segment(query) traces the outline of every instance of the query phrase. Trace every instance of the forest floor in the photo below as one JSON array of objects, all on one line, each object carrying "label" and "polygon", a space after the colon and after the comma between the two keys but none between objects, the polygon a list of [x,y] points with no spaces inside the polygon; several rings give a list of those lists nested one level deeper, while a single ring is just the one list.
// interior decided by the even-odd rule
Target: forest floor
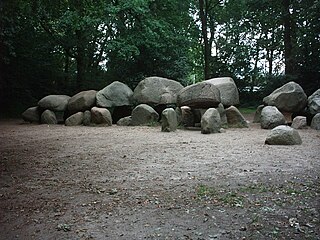
[{"label": "forest floor", "polygon": [[227,129],[225,133],[204,135],[197,131],[179,129],[175,132],[163,133],[159,127],[66,127],[62,125],[42,125],[26,124],[19,120],[0,121],[0,239],[206,239],[320,239],[320,132],[312,129],[299,130],[304,144],[296,146],[271,146],[263,144],[269,131],[261,129],[258,124],[251,124],[249,129]]}]

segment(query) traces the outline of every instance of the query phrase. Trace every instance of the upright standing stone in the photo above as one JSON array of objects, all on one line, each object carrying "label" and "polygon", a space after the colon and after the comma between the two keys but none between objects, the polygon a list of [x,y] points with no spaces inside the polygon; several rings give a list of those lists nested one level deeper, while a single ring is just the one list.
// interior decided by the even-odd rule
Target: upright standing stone
[{"label": "upright standing stone", "polygon": [[176,131],[178,124],[177,120],[177,116],[175,110],[171,108],[166,108],[168,109],[163,110],[162,115],[161,122],[162,120],[162,132],[169,132]]},{"label": "upright standing stone", "polygon": [[226,108],[226,113],[228,124],[229,127],[240,128],[247,128],[249,127],[248,123],[244,117],[236,107],[232,106],[227,109]]},{"label": "upright standing stone", "polygon": [[320,113],[318,113],[312,118],[311,127],[312,128],[318,130],[320,130]]},{"label": "upright standing stone", "polygon": [[218,111],[220,115],[221,121],[221,126],[224,127],[228,127],[228,123],[226,113],[226,111],[222,103],[220,103],[217,108]]},{"label": "upright standing stone", "polygon": [[110,126],[112,125],[112,117],[108,109],[104,108],[93,107],[91,110],[91,122],[95,124],[100,124]]},{"label": "upright standing stone", "polygon": [[285,118],[283,115],[276,107],[272,106],[267,106],[263,108],[261,112],[261,119],[260,117],[261,124],[261,128],[266,129],[271,129],[276,127],[280,125],[284,125],[285,123]]},{"label": "upright standing stone", "polygon": [[217,109],[213,108],[209,108],[204,114],[201,119],[201,133],[205,134],[214,133],[219,133],[221,126],[221,122],[220,115]]},{"label": "upright standing stone", "polygon": [[50,110],[45,110],[41,115],[41,123],[44,124],[57,124],[58,122],[56,116],[54,112]]},{"label": "upright standing stone", "polygon": [[87,110],[84,112],[83,119],[83,125],[86,126],[90,126],[91,122],[91,111]]},{"label": "upright standing stone", "polygon": [[318,89],[318,90],[314,92],[310,97],[309,95],[308,102],[308,107],[310,114],[314,115],[318,113],[320,113],[320,89]]},{"label": "upright standing stone", "polygon": [[181,124],[185,127],[193,127],[195,123],[194,116],[193,112],[191,108],[187,106],[183,106],[179,109],[181,109]]},{"label": "upright standing stone", "polygon": [[178,126],[181,125],[182,121],[182,111],[180,107],[176,107],[175,110],[176,113]]},{"label": "upright standing stone", "polygon": [[146,125],[151,123],[158,122],[159,115],[158,114],[153,108],[148,105],[144,104],[141,104],[139,105],[133,109],[132,114],[132,118],[131,125],[135,126],[140,125]]},{"label": "upright standing stone", "polygon": [[295,129],[302,129],[307,128],[307,118],[303,116],[298,116],[294,118],[292,122],[291,127]]}]

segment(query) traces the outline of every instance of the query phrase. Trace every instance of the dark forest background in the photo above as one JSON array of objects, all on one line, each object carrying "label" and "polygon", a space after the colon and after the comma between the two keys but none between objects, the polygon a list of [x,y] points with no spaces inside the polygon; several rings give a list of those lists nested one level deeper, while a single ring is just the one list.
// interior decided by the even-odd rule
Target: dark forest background
[{"label": "dark forest background", "polygon": [[289,81],[295,81],[303,87],[308,96],[320,87],[320,1],[314,0],[124,0],[1,0],[0,5],[0,95],[1,116],[12,116],[20,113],[28,107],[36,104],[39,99],[50,94],[63,94],[72,95],[82,90],[89,89],[99,90],[116,80],[125,83],[133,89],[139,81],[148,76],[160,76],[176,80],[185,85],[215,77],[230,76],[235,80],[240,92],[240,100],[243,105],[252,106],[258,105],[264,97],[278,87]]}]

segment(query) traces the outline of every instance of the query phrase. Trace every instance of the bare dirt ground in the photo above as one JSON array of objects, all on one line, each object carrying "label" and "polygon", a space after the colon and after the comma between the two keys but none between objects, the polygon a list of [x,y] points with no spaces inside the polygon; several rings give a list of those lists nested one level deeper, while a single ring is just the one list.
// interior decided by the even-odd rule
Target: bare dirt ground
[{"label": "bare dirt ground", "polygon": [[172,133],[162,133],[159,127],[73,127],[24,124],[19,120],[0,122],[0,239],[320,239],[320,179],[320,132],[311,129],[299,130],[304,144],[297,146],[270,146],[263,144],[269,130],[261,130],[257,124],[250,124],[250,129],[227,129],[226,133],[205,135],[197,131],[179,130]]}]

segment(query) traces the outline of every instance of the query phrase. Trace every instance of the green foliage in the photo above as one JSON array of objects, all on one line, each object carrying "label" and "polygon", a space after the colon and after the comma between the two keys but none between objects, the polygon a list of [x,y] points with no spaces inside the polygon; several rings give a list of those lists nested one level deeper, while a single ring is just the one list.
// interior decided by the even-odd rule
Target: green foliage
[{"label": "green foliage", "polygon": [[[189,57],[189,50],[194,43],[193,39],[189,37],[188,28],[190,25],[191,17],[188,13],[188,4],[181,4],[183,1],[161,1],[161,5],[159,1],[152,1],[143,12],[143,14],[131,16],[135,21],[133,25],[129,28],[126,27],[122,28],[123,33],[122,44],[116,47],[115,51],[110,54],[110,60],[107,64],[108,71],[110,75],[122,80],[133,88],[142,77],[156,75],[170,78],[182,81],[190,74],[192,63]],[[129,45],[134,51],[127,56],[118,54],[123,48],[127,54]],[[126,14],[130,15],[131,11]],[[117,44],[120,41],[116,40]]]},{"label": "green foliage", "polygon": [[[284,32],[284,20],[286,13],[282,1],[252,0],[231,0],[227,1],[209,0],[204,0],[206,8],[208,39],[211,50],[209,77],[229,76],[234,78],[239,89],[241,101],[248,104],[257,105],[268,94],[276,88],[289,81],[296,81],[303,87],[308,95],[317,89],[320,84],[319,79],[320,70],[318,66],[320,61],[319,46],[319,23],[318,19],[319,3],[313,0],[303,1],[291,1],[290,8],[290,18],[292,22],[291,33],[291,45],[290,60],[295,71],[284,76],[285,63],[284,54],[285,45]],[[204,58],[195,54],[196,64],[196,74],[200,80],[203,79]],[[199,17],[199,6],[195,3],[195,15]],[[200,42],[202,45],[204,40],[200,38]],[[202,25],[199,18],[198,24]],[[305,13],[310,10],[310,14]]]},{"label": "green foliage", "polygon": [[[204,41],[201,30],[201,22],[199,18],[199,1],[169,0],[66,0],[46,1],[4,0],[0,2],[0,95],[1,105],[13,109],[23,102],[26,106],[34,105],[42,97],[49,94],[73,94],[83,89],[99,89],[116,80],[124,82],[133,89],[143,77],[156,75],[177,80],[185,85],[204,80]],[[293,80],[302,85],[308,95],[314,92],[320,85],[320,53],[319,36],[320,28],[319,17],[320,5],[318,1],[311,0],[301,1],[291,1],[289,17],[292,22],[291,37],[291,58],[295,70],[284,77],[284,19],[287,13],[283,10],[283,2],[274,0],[231,0],[227,1],[215,0],[203,0],[207,27],[207,41],[210,51],[207,64],[209,77],[229,76],[234,78],[239,89],[241,102],[257,106],[265,96],[284,83]]]},{"label": "green foliage", "polygon": [[13,1],[3,1],[0,6],[1,40],[1,49],[0,56],[2,73],[1,78],[1,101],[11,102],[18,95],[29,95],[26,106],[36,104],[36,100],[48,94],[72,94],[84,89],[100,89],[115,80],[125,82],[133,89],[143,77],[157,75],[183,81],[189,76],[192,69],[192,61],[189,53],[192,46],[196,43],[189,30],[196,27],[191,25],[192,18],[189,14],[189,3],[181,0],[172,1],[130,0],[89,1],[85,0],[78,1],[68,0],[48,1],[40,0],[31,2],[15,0]]}]

